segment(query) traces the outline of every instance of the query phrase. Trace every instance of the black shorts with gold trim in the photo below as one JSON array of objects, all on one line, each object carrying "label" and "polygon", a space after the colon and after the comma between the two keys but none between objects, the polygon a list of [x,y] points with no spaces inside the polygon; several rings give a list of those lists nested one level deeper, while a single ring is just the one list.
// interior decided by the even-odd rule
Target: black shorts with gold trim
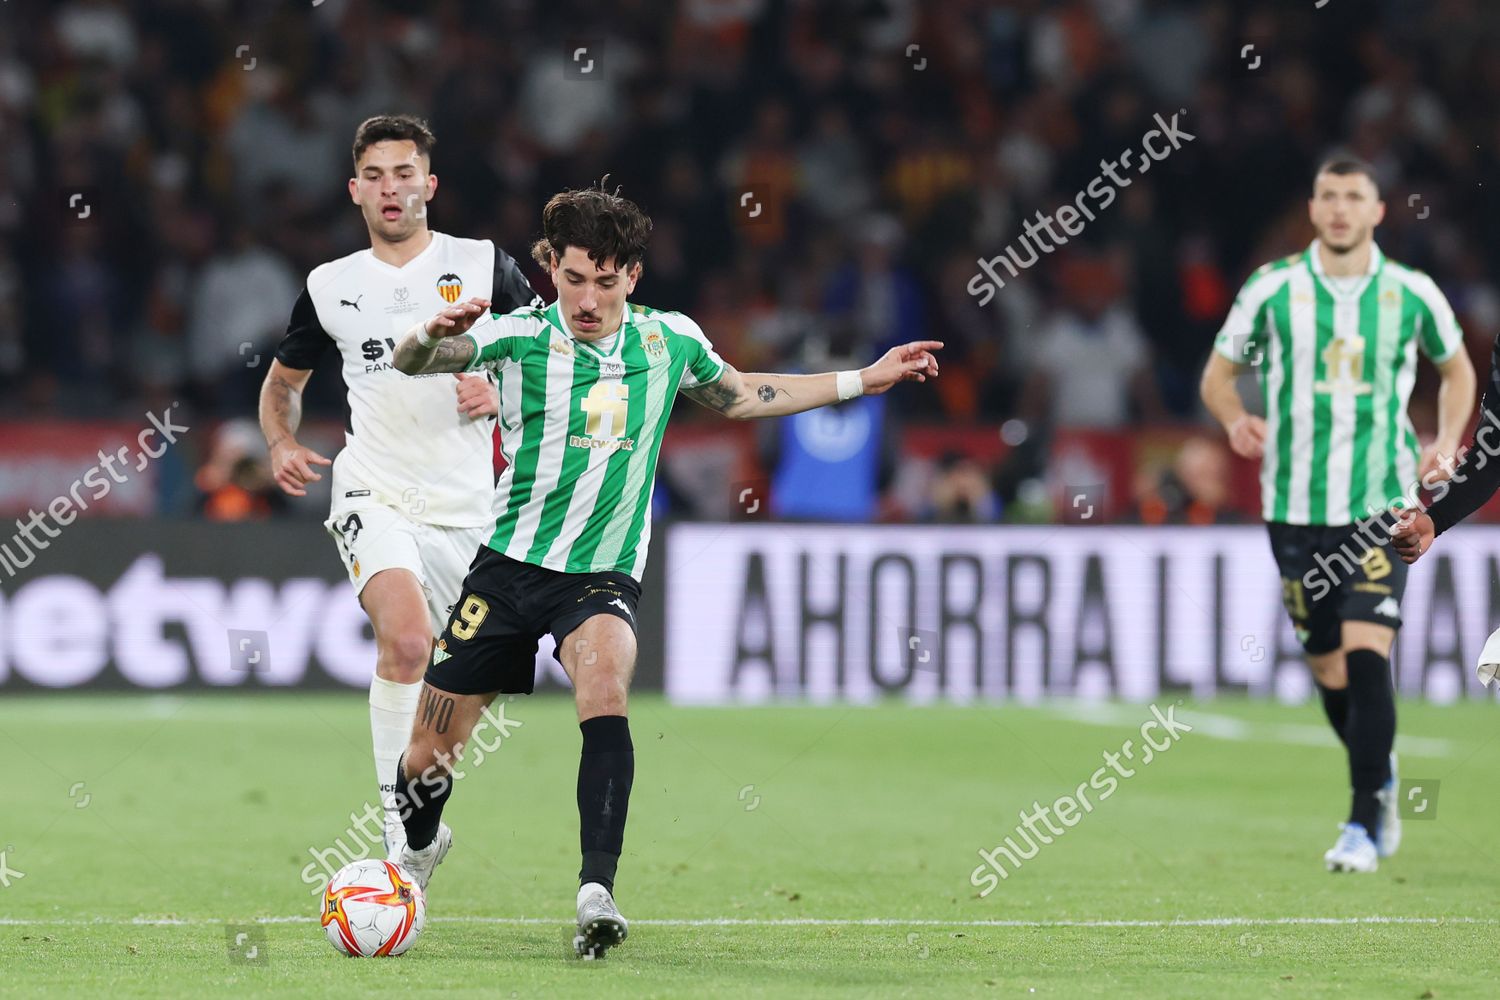
[{"label": "black shorts with gold trim", "polygon": [[1394,554],[1389,545],[1386,523],[1383,519],[1361,533],[1356,525],[1328,526],[1304,526],[1268,522],[1271,546],[1282,577],[1283,602],[1305,651],[1315,655],[1333,652],[1341,646],[1341,624],[1346,621],[1368,622],[1399,629],[1402,623],[1400,610],[1409,568]]},{"label": "black shorts with gold trim", "polygon": [[459,597],[434,651],[424,679],[433,687],[455,694],[532,693],[535,683],[535,660],[540,636],[550,633],[554,636],[559,663],[570,633],[595,614],[612,614],[635,628],[640,586],[629,574],[618,572],[565,573],[513,559],[484,546],[471,565]]}]

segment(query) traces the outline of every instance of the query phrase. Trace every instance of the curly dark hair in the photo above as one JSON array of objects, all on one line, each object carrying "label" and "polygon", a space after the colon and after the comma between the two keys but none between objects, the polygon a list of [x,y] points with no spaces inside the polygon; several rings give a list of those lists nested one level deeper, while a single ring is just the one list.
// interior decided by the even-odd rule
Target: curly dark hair
[{"label": "curly dark hair", "polygon": [[542,237],[532,245],[531,255],[543,268],[550,268],[553,255],[560,259],[569,246],[583,248],[596,267],[611,259],[620,269],[628,269],[643,260],[652,227],[651,220],[635,203],[621,196],[617,187],[612,193],[604,188],[608,175],[595,187],[558,192],[548,202],[542,212]]},{"label": "curly dark hair", "polygon": [[427,122],[420,117],[402,114],[375,116],[367,119],[358,126],[355,134],[352,151],[354,162],[357,168],[361,156],[370,146],[383,141],[412,141],[420,152],[430,163],[432,150],[436,143],[436,139]]}]

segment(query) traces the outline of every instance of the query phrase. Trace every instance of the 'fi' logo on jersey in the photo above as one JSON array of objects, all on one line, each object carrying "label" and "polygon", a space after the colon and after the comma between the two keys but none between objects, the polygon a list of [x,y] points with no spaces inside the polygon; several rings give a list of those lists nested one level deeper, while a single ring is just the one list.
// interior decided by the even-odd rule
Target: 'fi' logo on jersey
[{"label": "'fi' logo on jersey", "polygon": [[597,438],[619,438],[625,433],[628,408],[628,385],[616,382],[597,382],[580,404],[586,415],[585,436]]},{"label": "'fi' logo on jersey", "polygon": [[1322,355],[1325,377],[1314,383],[1315,393],[1359,396],[1371,393],[1374,387],[1363,379],[1365,351],[1362,342],[1335,338],[1324,351]]},{"label": "'fi' logo on jersey", "polygon": [[436,287],[439,293],[445,301],[451,304],[457,302],[461,295],[463,286],[461,278],[455,274],[449,273],[441,276],[436,283]]}]

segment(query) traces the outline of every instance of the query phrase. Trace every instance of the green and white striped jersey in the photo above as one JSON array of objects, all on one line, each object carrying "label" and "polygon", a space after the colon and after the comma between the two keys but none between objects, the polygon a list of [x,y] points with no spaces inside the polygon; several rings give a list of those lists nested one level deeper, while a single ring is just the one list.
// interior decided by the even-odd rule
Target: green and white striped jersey
[{"label": "green and white striped jersey", "polygon": [[1304,252],[1260,267],[1243,286],[1215,343],[1215,351],[1234,362],[1255,366],[1264,398],[1268,433],[1261,475],[1264,520],[1303,525],[1347,525],[1382,510],[1411,490],[1418,478],[1419,446],[1406,409],[1415,382],[1418,351],[1440,364],[1462,349],[1463,337],[1451,307],[1430,276],[1389,260],[1373,246],[1368,273],[1355,279],[1332,279],[1323,272],[1316,241]]},{"label": "green and white striped jersey", "polygon": [[496,527],[487,545],[508,557],[566,573],[616,570],[641,579],[650,535],[650,506],[659,448],[677,390],[714,382],[726,368],[697,324],[684,315],[627,304],[620,330],[608,355],[571,335],[556,302],[544,309],[521,308],[477,325],[468,333],[478,349],[469,369],[489,368],[499,378],[502,451],[508,463],[497,484],[493,510]]}]

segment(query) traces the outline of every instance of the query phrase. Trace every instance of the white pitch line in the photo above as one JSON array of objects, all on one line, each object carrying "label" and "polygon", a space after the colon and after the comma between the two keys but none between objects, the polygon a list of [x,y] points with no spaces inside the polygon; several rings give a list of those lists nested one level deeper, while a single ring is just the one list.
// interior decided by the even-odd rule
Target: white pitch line
[{"label": "white pitch line", "polygon": [[[1193,732],[1221,739],[1242,742],[1270,742],[1297,745],[1333,747],[1337,745],[1335,737],[1327,726],[1298,723],[1257,723],[1227,716],[1207,713],[1195,708],[1188,708],[1178,714],[1179,720],[1193,727]],[[1143,721],[1141,713],[1132,706],[1099,702],[1071,701],[1050,706],[1052,713],[1075,722],[1112,727],[1137,725]],[[1455,755],[1455,744],[1446,738],[1411,736],[1397,733],[1396,750],[1423,757],[1446,757]]]},{"label": "white pitch line", "polygon": [[[1093,920],[946,920],[890,918],[771,918],[631,919],[634,925],[673,927],[745,926],[750,927],[846,926],[904,927],[909,926],[944,927],[1053,929],[1058,928],[1125,928],[1319,926],[1377,925],[1495,925],[1500,919],[1467,917],[1364,916],[1360,917],[1222,917],[1189,919]],[[215,926],[252,923],[257,924],[316,923],[317,916],[278,916],[230,920],[151,918],[77,920],[0,918],[0,926]],[[435,922],[469,924],[531,926],[560,926],[568,924],[566,919],[518,917],[451,916],[431,918]]]}]

